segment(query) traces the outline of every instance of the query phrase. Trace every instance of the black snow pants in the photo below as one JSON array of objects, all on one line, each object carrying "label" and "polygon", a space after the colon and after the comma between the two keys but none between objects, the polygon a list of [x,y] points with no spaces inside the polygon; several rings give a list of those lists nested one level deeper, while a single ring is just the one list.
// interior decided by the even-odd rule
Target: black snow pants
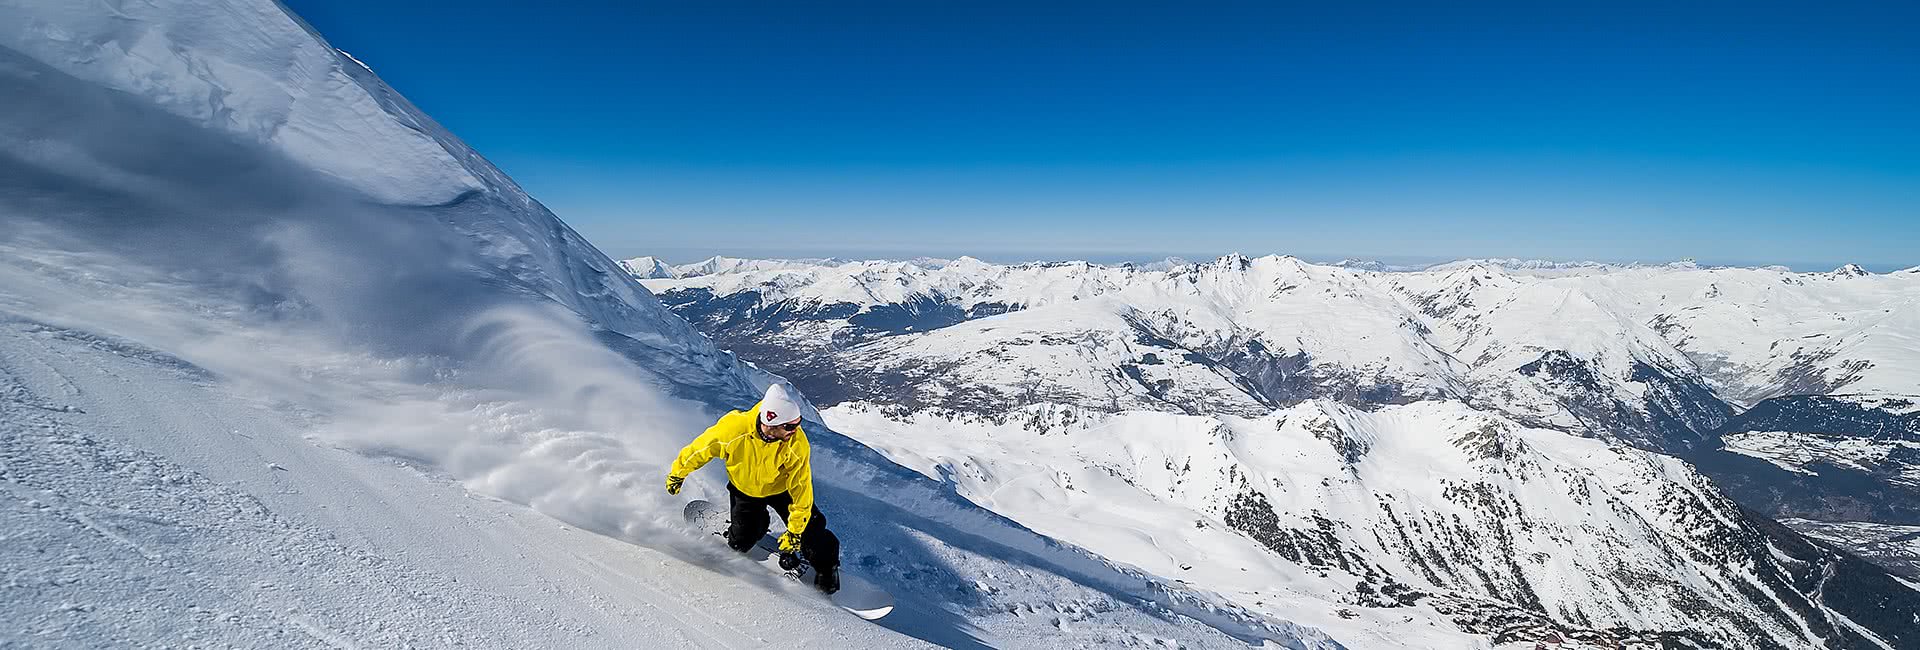
[{"label": "black snow pants", "polygon": [[[727,533],[728,545],[736,551],[747,552],[767,533],[770,527],[768,508],[772,508],[785,523],[793,500],[789,494],[781,493],[765,497],[749,497],[729,483],[730,511],[731,522]],[[807,562],[820,572],[835,568],[840,564],[838,537],[826,528],[827,520],[816,506],[812,511],[810,521],[801,536],[801,551]]]}]

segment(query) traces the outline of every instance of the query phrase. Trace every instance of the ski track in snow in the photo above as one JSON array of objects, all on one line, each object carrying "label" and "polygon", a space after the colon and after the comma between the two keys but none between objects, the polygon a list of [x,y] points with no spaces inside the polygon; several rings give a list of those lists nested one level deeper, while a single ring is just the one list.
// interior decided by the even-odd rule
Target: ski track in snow
[{"label": "ski track in snow", "polygon": [[[459,486],[405,467],[311,446],[287,423],[256,417],[245,423],[250,435],[195,436],[193,430],[226,431],[237,424],[226,418],[250,411],[172,369],[122,365],[112,353],[62,340],[47,329],[9,322],[0,341],[8,393],[48,399],[40,385],[65,386],[74,394],[62,403],[79,411],[7,419],[0,425],[9,533],[4,552],[9,602],[45,606],[40,612],[17,611],[20,639],[125,644],[161,639],[281,647],[393,647],[398,645],[548,647],[597,638],[607,647],[663,638],[685,647],[750,647],[763,644],[781,619],[759,616],[760,630],[740,630],[711,612],[741,604],[769,613],[789,608],[788,626],[838,613],[826,607],[795,607],[777,594],[724,586],[715,597],[710,575],[650,551],[556,523],[500,501],[469,498]],[[636,561],[678,569],[678,585],[655,585],[658,576],[631,570]],[[618,613],[643,608],[661,613],[653,619],[625,618]],[[277,512],[306,513],[324,524],[296,521]],[[185,466],[142,448],[156,448],[197,466]],[[261,453],[287,470],[267,470]],[[142,413],[138,420],[121,420],[115,413]]]}]

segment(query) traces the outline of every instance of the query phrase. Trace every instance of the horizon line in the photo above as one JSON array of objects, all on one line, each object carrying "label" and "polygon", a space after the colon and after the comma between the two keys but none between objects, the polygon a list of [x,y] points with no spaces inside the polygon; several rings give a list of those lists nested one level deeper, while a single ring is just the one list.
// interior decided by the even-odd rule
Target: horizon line
[{"label": "horizon line", "polygon": [[1049,257],[1032,257],[1030,252],[998,251],[955,255],[874,250],[865,255],[847,254],[860,249],[842,249],[844,254],[780,254],[777,249],[732,248],[724,250],[684,247],[663,247],[659,253],[706,251],[694,256],[664,254],[608,255],[619,262],[650,257],[670,266],[687,266],[718,258],[764,261],[784,261],[909,262],[921,260],[950,261],[965,257],[996,265],[1081,262],[1106,266],[1125,264],[1151,264],[1171,261],[1192,263],[1216,260],[1235,255],[1251,258],[1272,257],[1290,257],[1315,265],[1336,266],[1343,262],[1355,265],[1371,263],[1389,267],[1394,271],[1414,271],[1455,262],[1536,262],[1577,268],[1580,264],[1647,268],[1691,264],[1703,269],[1732,268],[1756,269],[1783,268],[1796,273],[1830,272],[1853,264],[1876,275],[1920,268],[1920,263],[1774,261],[1684,258],[1669,260],[1577,259],[1507,256],[1464,256],[1460,257],[1393,255],[1384,256],[1269,253],[1253,255],[1238,251],[1216,254],[1125,252],[1090,255],[1065,255]]}]

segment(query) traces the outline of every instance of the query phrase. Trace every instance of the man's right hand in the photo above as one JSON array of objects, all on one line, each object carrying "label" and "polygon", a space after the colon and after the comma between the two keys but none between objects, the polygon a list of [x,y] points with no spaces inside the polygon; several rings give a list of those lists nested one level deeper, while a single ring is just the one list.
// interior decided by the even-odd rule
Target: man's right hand
[{"label": "man's right hand", "polygon": [[668,475],[665,483],[666,491],[671,495],[677,495],[682,489],[685,477]]}]

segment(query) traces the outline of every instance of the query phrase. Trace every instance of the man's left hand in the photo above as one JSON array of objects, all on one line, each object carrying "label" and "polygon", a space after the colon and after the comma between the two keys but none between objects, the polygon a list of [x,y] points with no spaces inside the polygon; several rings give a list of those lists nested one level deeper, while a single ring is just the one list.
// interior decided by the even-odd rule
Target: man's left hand
[{"label": "man's left hand", "polygon": [[801,545],[801,535],[789,529],[779,537],[779,547],[782,553],[790,554],[799,552]]}]

